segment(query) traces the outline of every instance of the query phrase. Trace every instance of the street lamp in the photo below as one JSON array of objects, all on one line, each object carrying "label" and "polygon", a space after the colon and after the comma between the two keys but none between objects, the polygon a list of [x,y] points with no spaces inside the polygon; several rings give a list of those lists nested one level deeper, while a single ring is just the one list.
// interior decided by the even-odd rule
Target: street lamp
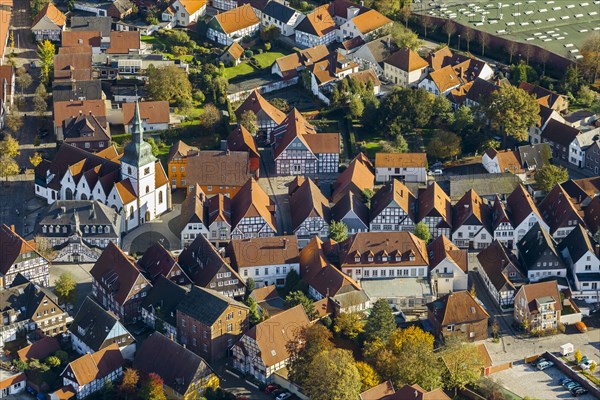
[{"label": "street lamp", "polygon": [[460,51],[460,42],[461,36],[462,35],[458,34],[458,51]]}]

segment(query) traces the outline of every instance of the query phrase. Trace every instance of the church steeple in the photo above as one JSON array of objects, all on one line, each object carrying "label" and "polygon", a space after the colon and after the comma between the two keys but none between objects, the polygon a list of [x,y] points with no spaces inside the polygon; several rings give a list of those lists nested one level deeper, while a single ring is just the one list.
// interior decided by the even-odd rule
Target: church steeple
[{"label": "church steeple", "polygon": [[125,147],[123,156],[120,162],[137,167],[155,162],[157,158],[153,157],[151,145],[143,140],[144,132],[143,124],[139,107],[139,101],[136,99],[134,114],[132,121],[132,130],[131,128],[132,140]]},{"label": "church steeple", "polygon": [[[141,145],[143,141],[143,133],[144,131],[141,117],[139,109],[139,101],[136,97],[134,116],[133,117],[132,140],[133,141]],[[137,93],[137,87],[136,89],[136,95]]]}]

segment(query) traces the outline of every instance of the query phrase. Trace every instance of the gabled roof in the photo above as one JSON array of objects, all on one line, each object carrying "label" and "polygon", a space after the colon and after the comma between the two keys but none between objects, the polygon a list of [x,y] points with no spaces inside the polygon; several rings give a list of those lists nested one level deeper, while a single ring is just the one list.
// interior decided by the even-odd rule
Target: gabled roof
[{"label": "gabled roof", "polygon": [[[257,115],[261,112],[265,113],[270,118],[277,124],[279,124],[285,119],[286,115],[270,103],[262,96],[258,90],[253,90],[239,107],[235,111],[236,116],[239,120],[245,111],[251,111]],[[274,1],[270,2],[274,4]]]},{"label": "gabled roof", "polygon": [[427,250],[431,269],[435,268],[439,263],[446,259],[448,259],[456,264],[463,272],[467,273],[468,261],[468,252],[464,249],[461,250],[444,235],[442,235],[437,237],[434,241],[427,246]]},{"label": "gabled roof", "polygon": [[340,221],[351,211],[357,216],[367,228],[369,224],[369,211],[366,205],[363,203],[362,196],[358,195],[351,191],[350,190],[347,194],[340,198],[336,204],[331,209],[331,216],[333,220]]},{"label": "gabled roof", "polygon": [[379,12],[372,9],[362,13],[352,19],[357,28],[361,33],[366,34],[392,23],[392,20],[388,18]]},{"label": "gabled roof", "polygon": [[269,1],[265,7],[262,11],[263,15],[268,15],[276,20],[287,24],[290,20],[298,11],[281,3],[277,1]]},{"label": "gabled roof", "polygon": [[101,33],[98,31],[70,30],[72,31],[64,31],[62,35],[61,47],[85,46],[100,47],[101,41]]},{"label": "gabled roof", "polygon": [[387,396],[380,400],[452,400],[441,388],[437,388],[430,391],[427,391],[421,387],[417,384],[412,385],[405,385],[401,388],[397,389],[395,393],[392,395]]},{"label": "gabled roof", "polygon": [[275,62],[279,68],[282,74],[284,79],[289,79],[297,76],[301,67],[307,67],[318,61],[319,61],[327,57],[330,53],[328,49],[325,45],[318,45],[313,47],[305,49],[289,55],[281,57],[275,60]]},{"label": "gabled roof", "polygon": [[[304,310],[301,305],[297,306],[271,317],[267,320],[256,325],[245,334],[256,341],[259,349],[259,354],[266,368],[268,368],[288,359],[289,355],[286,346],[289,341],[298,335],[301,329],[308,326],[310,322]],[[273,333],[268,335],[263,333],[268,331]]]},{"label": "gabled roof", "polygon": [[69,117],[63,121],[62,139],[66,142],[71,143],[97,141],[104,141],[108,142],[111,138],[109,127],[106,117],[97,117],[91,114],[86,115],[80,114],[73,118]]},{"label": "gabled roof", "polygon": [[168,157],[168,161],[171,162],[174,157],[183,158],[187,157],[190,153],[194,153],[200,150],[196,147],[187,145],[186,143],[179,139],[175,145],[171,146]]},{"label": "gabled roof", "polygon": [[310,217],[320,217],[328,224],[330,220],[330,213],[329,202],[322,193],[318,186],[308,177],[297,190],[293,193],[290,199],[290,205],[292,221],[292,228],[294,232],[298,229],[305,220]]},{"label": "gabled roof", "polygon": [[338,28],[332,16],[329,12],[329,4],[325,4],[315,8],[313,12],[307,15],[297,26],[294,30],[321,37]]},{"label": "gabled roof", "polygon": [[557,143],[563,146],[568,148],[571,142],[580,134],[580,130],[572,127],[559,121],[554,119],[550,119],[541,133],[541,138],[551,142]]},{"label": "gabled roof", "polygon": [[[66,18],[65,14],[60,11],[52,2],[48,2],[39,12],[34,19],[32,24],[32,28],[39,28],[35,26],[45,17],[46,17],[48,21],[54,24],[58,27],[64,27],[66,24]],[[48,29],[52,27],[44,27]]]},{"label": "gabled roof", "polygon": [[239,60],[242,56],[244,52],[244,48],[237,42],[234,41],[225,51],[224,54],[226,53],[230,54],[233,59],[235,60]]},{"label": "gabled roof", "polygon": [[3,255],[0,258],[0,275],[6,275],[8,271],[20,255],[30,252],[34,253],[39,257],[43,257],[38,253],[36,243],[32,241],[27,241],[15,232],[13,227],[12,228],[5,224],[0,225],[0,253]]},{"label": "gabled roof", "polygon": [[519,225],[533,212],[537,215],[540,220],[543,220],[539,211],[532,197],[523,185],[518,185],[512,193],[506,199],[507,206],[511,214],[511,220],[514,227]]},{"label": "gabled roof", "polygon": [[555,306],[556,310],[562,310],[562,303],[556,280],[527,284],[522,286],[517,294],[522,292],[524,295],[528,305],[529,310],[534,313],[538,311],[537,308],[536,299],[546,298],[551,297],[555,302]]},{"label": "gabled roof", "polygon": [[217,249],[202,235],[198,235],[192,243],[182,251],[178,258],[179,264],[193,281],[195,285],[205,288],[209,286],[219,271],[224,270],[231,273],[232,281],[237,279],[237,283],[231,283],[237,287],[243,287],[244,285],[242,280],[238,273],[225,261]]},{"label": "gabled roof", "polygon": [[176,309],[178,305],[186,295],[189,290],[189,288],[179,285],[164,276],[159,275],[154,284],[142,302],[141,307],[145,309],[157,313],[157,317],[161,318],[167,323],[173,326],[177,326],[176,315]]},{"label": "gabled roof", "polygon": [[426,217],[440,217],[443,219],[437,227],[452,228],[452,209],[451,200],[441,187],[435,182],[428,186],[426,190],[421,193],[418,198],[419,208],[419,215],[418,220],[421,221]]},{"label": "gabled roof", "polygon": [[519,154],[519,158],[524,169],[525,168],[540,168],[548,163],[552,155],[550,147],[548,143],[537,143],[539,144],[534,144],[519,146],[517,150]]},{"label": "gabled roof", "polygon": [[177,306],[178,311],[187,315],[206,326],[210,327],[218,321],[229,306],[247,309],[246,305],[241,303],[214,290],[207,289],[193,285],[191,289],[184,297]]},{"label": "gabled roof", "polygon": [[128,54],[130,50],[139,50],[141,47],[141,37],[139,31],[111,31],[110,36],[110,47],[106,51],[107,54]]},{"label": "gabled roof", "polygon": [[502,201],[498,195],[496,195],[493,202],[492,210],[492,226],[495,231],[502,223],[508,223],[514,228],[512,225],[512,218],[510,218],[510,213],[506,206]]},{"label": "gabled roof", "polygon": [[[141,119],[146,123],[151,124],[162,124],[170,122],[170,116],[169,101],[144,101],[142,102],[138,102]],[[134,116],[136,103],[128,102],[123,103],[123,124],[128,125],[134,123]]]},{"label": "gabled roof", "polygon": [[380,188],[374,195],[371,200],[370,219],[372,221],[386,208],[396,206],[402,209],[408,216],[408,218],[414,222],[416,218],[414,214],[416,199],[410,190],[402,183],[398,179],[393,179]]},{"label": "gabled roof", "polygon": [[545,221],[548,225],[552,234],[559,228],[570,225],[574,225],[572,221],[583,224],[583,213],[580,207],[566,192],[562,186],[558,183],[539,204],[539,209]]},{"label": "gabled roof", "polygon": [[498,164],[501,172],[508,172],[516,174],[523,172],[522,166],[520,158],[520,154],[516,151],[510,150],[497,150],[493,148],[488,148],[485,153],[491,160],[497,159]]},{"label": "gabled roof", "polygon": [[118,318],[111,312],[106,310],[97,303],[90,297],[86,297],[84,301],[78,310],[69,328],[70,334],[75,336],[93,351],[97,351],[101,349],[104,342],[108,339],[108,335],[115,325],[119,323]]},{"label": "gabled roof", "polygon": [[518,270],[522,272],[523,276],[526,276],[516,256],[509,250],[498,240],[494,240],[488,247],[480,252],[477,256],[480,266],[484,270],[486,275],[494,287],[499,291],[507,285],[514,290],[515,287],[507,275],[503,272],[507,265],[511,264],[515,266]]},{"label": "gabled roof", "polygon": [[421,57],[414,51],[408,48],[403,48],[394,53],[384,60],[384,64],[385,63],[402,70],[406,72],[410,72],[428,67],[427,61]]},{"label": "gabled roof", "polygon": [[451,66],[447,66],[440,69],[433,71],[429,73],[428,78],[434,83],[441,93],[445,92],[451,89],[464,83],[459,77]]},{"label": "gabled roof", "polygon": [[246,183],[249,178],[253,177],[253,173],[249,170],[249,153],[246,151],[219,151],[204,150],[188,155],[186,161],[187,165],[186,180],[188,185],[193,185],[198,184],[202,186],[229,186],[240,187]]},{"label": "gabled roof", "polygon": [[269,197],[255,180],[250,178],[238,192],[232,201],[232,227],[236,227],[242,218],[253,217],[262,217],[269,226],[276,232],[275,219],[274,213],[271,211],[272,207],[272,202]]},{"label": "gabled roof", "polygon": [[251,5],[249,4],[245,4],[243,5],[216,15],[214,18],[215,19],[225,34],[231,34],[240,30],[260,23],[260,19],[256,15]]},{"label": "gabled roof", "polygon": [[554,108],[556,102],[560,99],[565,97],[538,85],[533,84],[526,82],[521,82],[518,87],[536,98],[539,104],[550,108]]},{"label": "gabled roof", "polygon": [[45,336],[40,339],[25,347],[19,350],[18,350],[17,354],[20,360],[24,362],[28,362],[33,359],[40,360],[45,360],[49,356],[53,354],[57,351],[61,349],[58,341],[55,337]]},{"label": "gabled roof", "polygon": [[426,168],[427,162],[426,153],[376,153],[375,158],[375,168],[404,168],[409,167]]},{"label": "gabled roof", "polygon": [[586,208],[585,211],[585,221],[588,227],[593,234],[596,234],[600,228],[600,196],[594,198]]},{"label": "gabled roof", "polygon": [[323,268],[311,279],[307,281],[307,284],[324,297],[332,297],[356,291],[361,291],[360,285],[350,277],[331,264],[328,264]]},{"label": "gabled roof", "polygon": [[356,8],[359,14],[363,13],[369,10],[369,8],[356,3],[349,0],[333,0],[330,4],[330,11],[331,15],[345,19],[347,19],[348,15],[348,8]]},{"label": "gabled roof", "polygon": [[213,372],[209,365],[200,357],[196,354],[158,332],[154,332],[145,340],[136,353],[136,356],[133,363],[134,368],[145,373],[157,373],[164,381],[164,385],[172,389],[177,393],[182,396],[186,394],[190,385],[195,385],[197,380],[204,378]]},{"label": "gabled roof", "polygon": [[250,239],[232,239],[227,248],[226,253],[231,260],[232,265],[239,271],[240,268],[265,266],[272,265],[283,265],[299,263],[299,252],[297,236],[293,235],[285,235],[287,236],[261,237]]},{"label": "gabled roof", "polygon": [[86,80],[90,80],[93,78],[92,67],[92,57],[91,52],[85,52],[87,48],[91,50],[91,47],[85,46],[77,46],[73,47],[68,47],[60,48],[66,50],[75,49],[75,52],[65,51],[60,52],[54,56],[54,62],[53,66],[54,70],[54,76],[55,80],[67,80],[71,81]]},{"label": "gabled roof", "polygon": [[243,151],[248,152],[252,156],[256,157],[260,157],[254,138],[247,129],[243,126],[238,124],[229,135],[227,138],[227,149],[230,151]]},{"label": "gabled roof", "polygon": [[322,241],[318,236],[314,236],[302,250],[300,253],[300,277],[306,282],[310,281],[315,276],[330,263],[325,254]]},{"label": "gabled roof", "polygon": [[480,103],[482,98],[487,98],[494,92],[500,88],[500,86],[494,82],[485,80],[481,78],[476,78],[473,82],[471,87],[467,93],[466,98],[476,103]]},{"label": "gabled roof", "polygon": [[159,276],[168,277],[174,267],[177,263],[174,257],[169,250],[168,250],[158,241],[147,248],[142,257],[137,262],[139,268],[152,283],[157,280]]},{"label": "gabled roof", "polygon": [[472,216],[490,233],[492,233],[491,220],[491,211],[489,205],[479,196],[475,190],[471,189],[453,206],[453,231],[455,231],[466,223],[472,224],[475,221],[469,221]]},{"label": "gabled roof", "polygon": [[395,392],[392,381],[388,380],[359,394],[359,400],[383,400],[386,396],[394,394]]},{"label": "gabled roof", "polygon": [[574,263],[578,261],[588,252],[596,255],[596,241],[592,238],[590,236],[582,225],[578,224],[560,243],[558,246],[558,251],[561,252],[566,249],[568,252],[571,259]]},{"label": "gabled roof", "polygon": [[[379,267],[387,265],[420,266],[429,264],[429,260],[425,242],[408,231],[400,231],[398,232],[360,232],[340,243],[340,265],[369,267],[367,266]],[[389,255],[388,261],[382,261],[381,256],[385,254]],[[373,261],[368,261],[369,254],[373,257]],[[400,256],[400,261],[396,261],[396,256]],[[358,262],[354,259],[359,258]]]},{"label": "gabled roof", "polygon": [[559,266],[554,268],[557,269],[563,265],[561,258],[558,253],[556,247],[556,242],[550,235],[547,230],[542,227],[539,223],[536,223],[517,244],[518,254],[524,263],[524,267],[530,269],[535,266],[536,262],[542,255],[547,254],[553,255],[559,263]]},{"label": "gabled roof", "polygon": [[208,200],[208,227],[216,221],[221,221],[226,223],[231,227],[231,199],[223,194],[219,193]]},{"label": "gabled roof", "polygon": [[338,80],[344,72],[353,70],[358,67],[357,63],[347,58],[340,52],[332,52],[327,57],[308,66],[308,70],[312,72],[316,79],[318,84],[322,85],[332,81]]},{"label": "gabled roof", "polygon": [[111,293],[117,303],[121,306],[131,298],[134,285],[141,278],[145,284],[149,285],[149,283],[143,276],[133,260],[128,256],[118,247],[112,242],[109,243],[90,271],[93,279]]},{"label": "gabled roof", "polygon": [[189,15],[193,14],[199,10],[207,4],[206,0],[179,0],[179,2],[188,13]]},{"label": "gabled roof", "polygon": [[71,370],[74,375],[75,381],[81,386],[85,385],[97,379],[102,379],[109,376],[113,372],[123,367],[124,361],[117,344],[112,344],[92,354],[88,353],[69,363],[61,375],[65,376],[66,371]]},{"label": "gabled roof", "polygon": [[86,115],[92,114],[97,118],[102,117],[106,117],[106,106],[104,100],[101,99],[97,100],[68,101],[54,102],[53,111],[55,127],[62,127],[63,121],[70,117],[75,117],[81,114]]},{"label": "gabled roof", "polygon": [[442,326],[458,324],[472,323],[488,319],[489,315],[481,305],[466,291],[460,291],[447,294],[435,301],[427,305],[432,315]]},{"label": "gabled roof", "polygon": [[107,16],[106,17],[100,16],[75,16],[75,15],[71,17],[71,31],[99,31],[102,37],[109,37],[111,32],[112,18]]}]

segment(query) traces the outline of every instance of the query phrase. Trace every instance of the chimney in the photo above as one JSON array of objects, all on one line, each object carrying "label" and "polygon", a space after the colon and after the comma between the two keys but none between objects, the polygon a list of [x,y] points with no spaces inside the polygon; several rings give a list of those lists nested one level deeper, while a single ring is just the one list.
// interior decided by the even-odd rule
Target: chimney
[{"label": "chimney", "polygon": [[283,238],[283,249],[286,250],[287,250],[287,238]]},{"label": "chimney", "polygon": [[386,238],[386,247],[390,246],[389,245],[389,238]]},{"label": "chimney", "polygon": [[597,257],[599,257],[600,259],[600,244],[596,244],[595,246],[595,250]]}]

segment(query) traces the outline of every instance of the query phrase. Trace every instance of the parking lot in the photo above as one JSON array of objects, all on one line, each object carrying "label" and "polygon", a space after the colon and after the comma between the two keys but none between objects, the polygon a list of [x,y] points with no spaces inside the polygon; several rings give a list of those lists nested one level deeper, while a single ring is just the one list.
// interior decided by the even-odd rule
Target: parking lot
[{"label": "parking lot", "polygon": [[[567,390],[563,388],[559,381],[564,375],[558,368],[552,367],[542,371],[537,370],[534,366],[520,362],[512,365],[514,367],[492,375],[492,379],[508,388],[513,392],[523,397],[528,396],[538,399],[569,399],[573,397]],[[579,397],[577,399],[588,400],[594,400],[593,395],[587,394]]]}]

